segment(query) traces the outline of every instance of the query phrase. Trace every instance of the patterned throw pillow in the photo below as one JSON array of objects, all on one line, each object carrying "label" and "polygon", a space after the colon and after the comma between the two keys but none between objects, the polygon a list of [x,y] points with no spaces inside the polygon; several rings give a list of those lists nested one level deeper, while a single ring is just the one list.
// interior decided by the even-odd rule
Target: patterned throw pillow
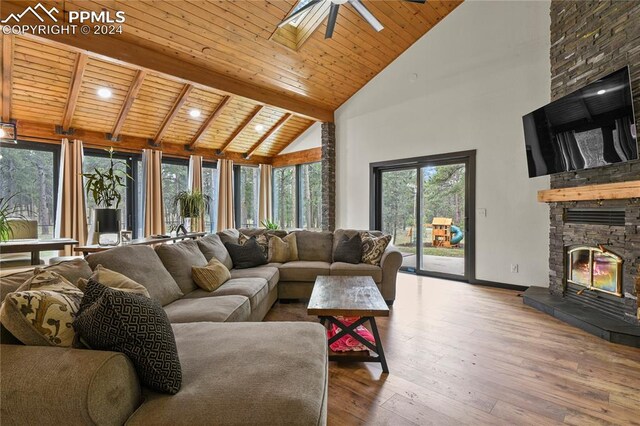
[{"label": "patterned throw pillow", "polygon": [[379,266],[384,252],[391,240],[391,235],[385,235],[380,237],[376,237],[366,232],[361,234],[362,240],[362,262],[368,264]]},{"label": "patterned throw pillow", "polygon": [[182,377],[181,367],[172,328],[165,312],[157,301],[137,294],[129,293],[108,288],[91,279],[87,284],[80,311],[73,325],[83,340],[93,349],[122,352],[130,358],[143,385],[160,392],[175,394],[180,390]]},{"label": "patterned throw pillow", "polygon": [[57,273],[36,268],[33,276],[18,288],[16,292],[7,294],[0,310],[0,321],[6,329],[25,345],[69,347],[73,345],[76,337],[72,324],[79,310],[83,294],[79,289]]},{"label": "patterned throw pillow", "polygon": [[274,235],[269,238],[268,262],[283,263],[291,261],[295,261],[299,259],[297,245],[296,235],[292,233],[282,238]]},{"label": "patterned throw pillow", "polygon": [[[90,278],[100,283],[105,286],[118,290],[142,295],[146,297],[151,297],[145,287],[124,275],[106,268],[99,264],[98,264]],[[80,278],[76,284],[82,292],[86,287],[88,280]]]},{"label": "patterned throw pillow", "polygon": [[269,247],[268,236],[265,234],[256,235],[251,237],[241,233],[238,240],[238,245],[244,245],[254,237],[263,254],[265,258],[268,258],[269,252],[268,254]]},{"label": "patterned throw pillow", "polygon": [[201,288],[207,291],[211,292],[215,290],[231,278],[229,270],[217,258],[212,257],[205,267],[192,266],[192,277],[195,283]]}]

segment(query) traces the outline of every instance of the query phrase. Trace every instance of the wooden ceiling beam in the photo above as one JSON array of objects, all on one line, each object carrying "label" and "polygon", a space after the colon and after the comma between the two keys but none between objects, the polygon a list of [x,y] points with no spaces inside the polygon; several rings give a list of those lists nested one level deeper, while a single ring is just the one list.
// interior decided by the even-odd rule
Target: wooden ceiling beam
[{"label": "wooden ceiling beam", "polygon": [[316,122],[310,122],[309,124],[302,129],[301,130],[298,134],[282,147],[274,154],[274,157],[280,155],[283,150],[284,150],[294,142]]},{"label": "wooden ceiling beam", "polygon": [[[51,124],[39,123],[22,120],[17,120],[17,131],[19,139],[23,140],[46,143],[57,144],[66,136],[58,132],[60,128]],[[200,155],[206,160],[215,161],[219,158],[213,150],[199,147],[192,151],[185,150],[184,144],[173,143],[166,140],[161,149],[164,155],[172,157],[187,158],[191,155]],[[77,128],[73,128],[73,137],[82,140],[85,147],[96,148],[107,148],[113,146],[112,142],[105,138],[105,133]],[[122,135],[121,141],[117,146],[117,150],[123,152],[139,153],[144,149],[149,149],[147,138]],[[224,153],[224,158],[233,160],[236,164],[271,164],[271,157],[255,156],[250,159],[245,159],[241,153],[233,152]]]},{"label": "wooden ceiling beam", "polygon": [[[157,49],[152,49],[122,38],[92,34],[79,36],[75,34],[52,34],[35,36],[31,34],[25,34],[26,37],[41,41],[48,41],[59,46],[60,44],[107,61],[136,66],[146,70],[169,75],[186,82],[211,88],[225,93],[239,96],[278,108],[317,121],[334,122],[333,109],[309,103],[302,95],[249,84],[218,71],[190,62],[179,60],[169,53],[165,53],[165,46],[158,45]],[[25,2],[18,0],[2,0],[3,16],[13,13],[22,13],[25,8]],[[36,25],[41,24],[33,14],[25,14],[19,23]]]},{"label": "wooden ceiling beam", "polygon": [[253,112],[233,133],[218,150],[218,153],[224,153],[230,146],[233,142],[239,135],[241,133],[246,129],[255,118],[263,109],[265,105],[262,105],[255,108]]},{"label": "wooden ceiling beam", "polygon": [[179,95],[176,99],[171,109],[163,121],[159,129],[154,138],[154,142],[157,144],[161,143],[164,136],[169,127],[180,109],[186,101],[193,88],[192,84],[186,84]]},{"label": "wooden ceiling beam", "polygon": [[88,59],[87,55],[78,52],[76,59],[74,69],[71,77],[71,81],[62,120],[62,130],[67,131],[71,124],[79,96],[82,82]]},{"label": "wooden ceiling beam", "polygon": [[146,76],[146,71],[142,70],[138,70],[130,86],[122,106],[112,130],[110,139],[117,140],[129,112],[142,86],[144,79]]},{"label": "wooden ceiling beam", "polygon": [[1,97],[2,101],[2,105],[1,118],[3,122],[9,122],[11,118],[11,91],[12,73],[13,51],[13,35],[3,35],[2,48],[2,83],[1,87],[2,93]]},{"label": "wooden ceiling beam", "polygon": [[316,148],[311,148],[306,150],[298,151],[280,155],[273,158],[272,167],[283,167],[303,164],[321,161],[322,157],[322,151],[320,146]]},{"label": "wooden ceiling beam", "polygon": [[287,113],[274,125],[249,149],[245,155],[245,158],[249,158],[255,154],[255,153],[260,147],[267,139],[281,128],[293,115],[291,113]]},{"label": "wooden ceiling beam", "polygon": [[228,105],[232,98],[230,95],[225,96],[205,122],[204,122],[195,135],[189,145],[189,149],[194,149],[197,145],[200,139],[203,135],[211,126],[222,113],[225,107]]}]

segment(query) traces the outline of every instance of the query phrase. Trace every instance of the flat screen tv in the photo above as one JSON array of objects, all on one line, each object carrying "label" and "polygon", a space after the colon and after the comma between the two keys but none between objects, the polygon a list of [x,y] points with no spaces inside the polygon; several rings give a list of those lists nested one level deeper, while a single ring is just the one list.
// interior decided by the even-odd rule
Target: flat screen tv
[{"label": "flat screen tv", "polygon": [[529,176],[532,177],[597,167],[638,159],[638,147],[628,66],[627,66],[524,116],[523,120]]}]

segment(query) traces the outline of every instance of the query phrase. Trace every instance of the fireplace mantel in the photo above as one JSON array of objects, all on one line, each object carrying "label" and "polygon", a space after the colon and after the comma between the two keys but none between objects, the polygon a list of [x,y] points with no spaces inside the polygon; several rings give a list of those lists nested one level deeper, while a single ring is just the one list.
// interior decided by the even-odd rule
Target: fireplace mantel
[{"label": "fireplace mantel", "polygon": [[592,185],[555,189],[544,190],[538,191],[538,201],[547,203],[558,202],[605,200],[640,198],[640,179],[633,181]]}]

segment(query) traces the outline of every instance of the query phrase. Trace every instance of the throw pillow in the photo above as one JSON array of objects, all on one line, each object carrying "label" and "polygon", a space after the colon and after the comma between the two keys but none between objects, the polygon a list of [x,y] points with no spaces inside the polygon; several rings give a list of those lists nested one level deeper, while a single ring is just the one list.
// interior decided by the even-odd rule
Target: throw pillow
[{"label": "throw pillow", "polygon": [[251,239],[255,239],[263,254],[265,258],[268,258],[269,242],[268,244],[269,237],[265,234],[261,234],[252,236],[248,236],[242,233],[241,232],[238,241],[239,245],[244,245]]},{"label": "throw pillow", "polygon": [[225,265],[220,262],[217,258],[213,257],[212,258],[205,267],[192,266],[192,276],[196,284],[201,288],[207,291],[211,292],[215,290],[231,278],[230,272]]},{"label": "throw pillow", "polygon": [[143,385],[157,391],[172,394],[177,393],[181,387],[182,373],[172,328],[165,312],[157,301],[137,294],[129,293],[108,288],[90,278],[87,285],[79,313],[73,325],[81,337],[92,349],[122,352],[130,358]]},{"label": "throw pillow", "polygon": [[[98,264],[90,278],[102,284],[107,287],[117,290],[138,294],[142,295],[146,297],[151,297],[145,287],[131,279],[117,272],[107,269],[100,264]],[[77,282],[77,286],[81,291],[85,291],[88,280],[80,278]]]},{"label": "throw pillow", "polygon": [[338,243],[334,252],[333,259],[334,262],[342,262],[354,264],[360,263],[362,259],[362,239],[360,234],[355,234],[350,239],[347,235],[343,235]]},{"label": "throw pillow", "polygon": [[0,310],[0,321],[6,329],[25,345],[48,346],[59,346],[68,347],[73,346],[76,336],[72,324],[79,310],[83,292],[56,272],[36,268],[32,277],[19,287],[17,291],[7,294]]},{"label": "throw pillow", "polygon": [[268,262],[281,263],[298,260],[298,253],[296,235],[294,234],[290,234],[282,238],[273,235],[269,239]]},{"label": "throw pillow", "polygon": [[214,257],[224,264],[229,270],[233,268],[232,260],[229,254],[219,236],[215,234],[211,234],[196,240],[199,247],[207,262]]},{"label": "throw pillow", "polygon": [[232,259],[235,269],[242,269],[249,268],[266,264],[267,260],[263,254],[255,238],[251,237],[244,245],[229,243],[224,243]]},{"label": "throw pillow", "polygon": [[362,237],[362,262],[368,264],[379,266],[384,252],[391,240],[391,235],[386,235],[379,237],[375,237],[368,233],[362,233],[367,235]]}]

